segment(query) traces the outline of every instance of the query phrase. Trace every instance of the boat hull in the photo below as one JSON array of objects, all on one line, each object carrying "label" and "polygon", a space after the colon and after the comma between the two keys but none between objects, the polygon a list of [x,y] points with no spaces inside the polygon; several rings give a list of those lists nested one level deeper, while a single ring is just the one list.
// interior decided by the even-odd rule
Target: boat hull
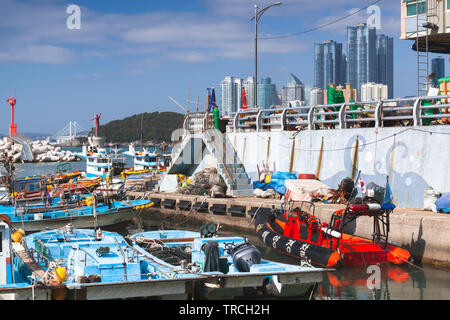
[{"label": "boat hull", "polygon": [[[81,229],[94,228],[95,220],[93,215],[87,215],[83,216],[63,217],[59,218],[47,219],[19,222],[12,222],[12,226],[16,229],[22,229],[27,233],[31,233],[38,232],[49,229],[56,229],[64,227],[69,224],[72,224],[74,228]],[[118,211],[107,213],[97,215],[97,221],[96,226],[106,230],[111,229],[113,230],[128,225],[137,214],[137,211],[132,208],[126,208]]]},{"label": "boat hull", "polygon": [[385,247],[365,238],[350,235],[342,234],[338,245],[336,239],[331,240],[328,238],[322,242],[321,237],[317,232],[315,241],[310,241],[314,236],[306,234],[304,239],[301,238],[301,234],[307,233],[307,227],[297,222],[297,231],[289,236],[284,235],[287,223],[277,218],[260,217],[257,218],[256,231],[258,238],[267,246],[285,255],[299,259],[304,263],[330,268],[336,268],[340,266],[358,266],[385,263],[401,264],[408,263],[411,259],[410,253],[406,250],[396,246],[389,244]]}]

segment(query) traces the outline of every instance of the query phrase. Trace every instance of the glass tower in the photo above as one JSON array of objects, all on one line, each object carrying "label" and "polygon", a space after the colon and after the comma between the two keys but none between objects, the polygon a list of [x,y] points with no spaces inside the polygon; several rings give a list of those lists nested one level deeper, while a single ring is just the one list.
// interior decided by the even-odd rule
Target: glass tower
[{"label": "glass tower", "polygon": [[301,81],[294,75],[291,72],[290,77],[291,77],[289,82],[283,87],[282,92],[282,105],[286,107],[288,106],[290,101],[306,101],[305,96],[305,87]]},{"label": "glass tower", "polygon": [[377,35],[377,62],[378,70],[376,83],[380,84],[384,84],[388,86],[388,98],[392,100],[394,93],[393,62],[393,38],[385,35]]},{"label": "glass tower", "polygon": [[345,57],[342,50],[342,44],[332,40],[328,40],[323,43],[315,43],[315,77],[314,86],[317,88],[326,89],[329,84],[343,85],[346,80],[346,73],[344,68],[346,64]]},{"label": "glass tower", "polygon": [[436,58],[432,59],[432,72],[434,75],[434,83],[435,87],[438,87],[438,80],[441,78],[445,77],[445,59],[441,57]]},{"label": "glass tower", "polygon": [[348,82],[352,83],[353,87],[357,88],[360,96],[361,85],[370,82],[377,82],[378,73],[377,70],[377,50],[376,52],[377,40],[376,29],[368,27],[366,24],[360,24],[355,27],[347,26],[347,46],[348,44],[347,54]]},{"label": "glass tower", "polygon": [[268,109],[276,105],[277,99],[277,95],[276,88],[275,84],[271,84],[271,78],[267,77],[268,78],[262,78],[260,83],[258,83],[258,107],[259,107],[263,109]]}]

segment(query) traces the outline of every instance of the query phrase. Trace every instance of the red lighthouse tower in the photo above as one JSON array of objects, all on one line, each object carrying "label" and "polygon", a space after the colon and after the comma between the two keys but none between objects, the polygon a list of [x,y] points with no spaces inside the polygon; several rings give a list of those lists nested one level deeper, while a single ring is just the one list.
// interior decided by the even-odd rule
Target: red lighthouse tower
[{"label": "red lighthouse tower", "polygon": [[9,136],[12,137],[17,135],[17,124],[14,123],[14,110],[16,103],[16,97],[8,99],[5,101],[10,104],[11,108],[11,122],[9,128]]}]

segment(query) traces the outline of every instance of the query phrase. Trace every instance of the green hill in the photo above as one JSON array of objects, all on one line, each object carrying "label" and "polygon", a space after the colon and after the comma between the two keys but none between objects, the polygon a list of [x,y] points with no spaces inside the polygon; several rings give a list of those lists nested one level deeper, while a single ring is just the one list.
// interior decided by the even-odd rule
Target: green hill
[{"label": "green hill", "polygon": [[174,130],[182,127],[184,116],[183,114],[172,112],[154,112],[135,115],[121,120],[112,121],[99,127],[99,136],[106,137],[106,142],[123,143],[127,143],[139,140],[141,136],[141,120],[142,122],[142,133],[143,141],[164,142],[162,141],[171,142],[171,135]]}]

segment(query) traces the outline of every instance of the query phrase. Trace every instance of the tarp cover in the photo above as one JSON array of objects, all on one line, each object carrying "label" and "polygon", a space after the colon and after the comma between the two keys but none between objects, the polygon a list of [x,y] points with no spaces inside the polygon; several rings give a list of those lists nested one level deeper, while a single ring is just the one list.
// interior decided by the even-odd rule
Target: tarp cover
[{"label": "tarp cover", "polygon": [[302,201],[309,201],[317,194],[322,194],[329,195],[331,192],[329,186],[325,184],[318,180],[308,179],[299,179],[295,180],[286,180],[285,185],[287,190],[286,197],[287,200]]}]

